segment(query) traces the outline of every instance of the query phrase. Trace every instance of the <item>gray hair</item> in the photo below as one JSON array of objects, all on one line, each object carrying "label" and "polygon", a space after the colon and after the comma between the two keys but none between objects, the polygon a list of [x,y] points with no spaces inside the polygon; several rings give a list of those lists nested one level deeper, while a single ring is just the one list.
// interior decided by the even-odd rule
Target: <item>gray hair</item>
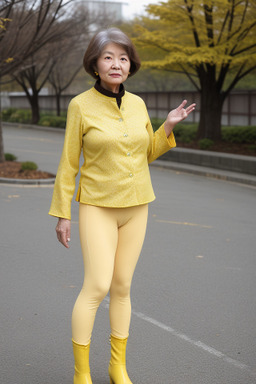
[{"label": "gray hair", "polygon": [[83,63],[86,72],[96,79],[99,77],[95,73],[95,69],[97,61],[100,56],[103,49],[107,44],[114,43],[119,45],[123,47],[127,53],[129,57],[131,63],[130,72],[130,76],[134,74],[140,69],[141,63],[139,57],[133,44],[128,36],[118,28],[108,28],[97,33],[92,39],[89,44],[84,56]]}]

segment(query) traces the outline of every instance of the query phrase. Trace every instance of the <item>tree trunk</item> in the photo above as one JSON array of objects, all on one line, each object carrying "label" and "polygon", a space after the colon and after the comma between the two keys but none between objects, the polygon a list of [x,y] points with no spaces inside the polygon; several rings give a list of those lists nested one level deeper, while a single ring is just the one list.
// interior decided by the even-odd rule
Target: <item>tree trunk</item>
[{"label": "tree trunk", "polygon": [[38,93],[33,93],[33,95],[29,98],[30,106],[31,104],[32,116],[32,124],[37,124],[40,118],[40,114],[39,103]]},{"label": "tree trunk", "polygon": [[3,140],[2,125],[2,120],[0,120],[0,163],[4,162],[5,161],[4,152]]},{"label": "tree trunk", "polygon": [[60,100],[61,94],[59,93],[57,93],[55,94],[56,98],[56,104],[57,116],[60,116],[60,111],[61,113],[60,106]]},{"label": "tree trunk", "polygon": [[2,97],[1,80],[2,80],[0,75],[0,77],[0,163],[1,163],[5,161],[4,150],[3,139],[2,122]]},{"label": "tree trunk", "polygon": [[200,120],[197,135],[197,139],[201,139],[206,138],[216,141],[221,140],[221,120],[223,104],[225,99],[225,94],[221,94],[217,86],[215,78],[214,68],[210,67],[207,72],[203,72],[200,79],[201,83],[200,108]]}]

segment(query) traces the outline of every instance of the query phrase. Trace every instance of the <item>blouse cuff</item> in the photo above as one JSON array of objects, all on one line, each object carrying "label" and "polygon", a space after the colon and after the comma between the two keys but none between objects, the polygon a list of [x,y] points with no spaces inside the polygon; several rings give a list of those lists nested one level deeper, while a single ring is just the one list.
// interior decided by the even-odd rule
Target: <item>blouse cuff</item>
[{"label": "blouse cuff", "polygon": [[161,136],[165,138],[166,143],[169,148],[173,148],[176,147],[176,142],[175,137],[173,132],[171,132],[171,134],[167,137],[164,127],[164,122],[159,128],[158,130],[160,134],[161,131]]}]

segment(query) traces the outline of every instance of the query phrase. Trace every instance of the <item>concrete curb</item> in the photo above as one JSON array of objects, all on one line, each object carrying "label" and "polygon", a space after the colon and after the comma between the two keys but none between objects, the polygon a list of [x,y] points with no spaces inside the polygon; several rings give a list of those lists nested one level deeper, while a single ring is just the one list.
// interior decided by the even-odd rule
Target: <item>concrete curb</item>
[{"label": "concrete curb", "polygon": [[166,160],[172,162],[179,163],[183,163],[196,166],[205,167],[213,169],[252,175],[256,177],[256,156],[251,156],[241,155],[210,151],[181,148],[177,147],[172,149],[172,150],[161,156],[160,160]]},{"label": "concrete curb", "polygon": [[2,122],[2,126],[5,128],[11,127],[18,128],[22,129],[23,128],[27,129],[40,130],[60,133],[65,134],[65,128],[51,127],[42,126],[38,125],[28,124],[14,123],[6,122]]},{"label": "concrete curb", "polygon": [[0,184],[9,184],[16,185],[14,184],[25,185],[50,185],[54,184],[55,180],[55,178],[43,179],[21,179],[3,178],[4,177],[0,178]]},{"label": "concrete curb", "polygon": [[186,173],[202,176],[213,178],[221,180],[233,182],[247,185],[256,186],[256,176],[253,175],[215,169],[201,166],[197,166],[188,164],[178,163],[173,162],[164,160],[157,160],[149,166],[155,167],[172,170],[177,172]]}]

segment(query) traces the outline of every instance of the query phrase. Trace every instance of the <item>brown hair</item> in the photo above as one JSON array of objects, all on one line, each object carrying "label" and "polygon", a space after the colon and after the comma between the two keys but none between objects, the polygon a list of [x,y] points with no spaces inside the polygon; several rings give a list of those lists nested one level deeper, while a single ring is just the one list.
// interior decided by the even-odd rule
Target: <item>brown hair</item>
[{"label": "brown hair", "polygon": [[112,43],[118,44],[124,48],[128,55],[131,63],[130,72],[130,76],[134,75],[140,68],[141,64],[139,57],[133,44],[128,36],[118,28],[110,28],[99,32],[92,38],[86,51],[84,56],[83,63],[86,72],[96,79],[99,77],[95,74],[96,64],[98,59],[103,49],[107,44]]}]

